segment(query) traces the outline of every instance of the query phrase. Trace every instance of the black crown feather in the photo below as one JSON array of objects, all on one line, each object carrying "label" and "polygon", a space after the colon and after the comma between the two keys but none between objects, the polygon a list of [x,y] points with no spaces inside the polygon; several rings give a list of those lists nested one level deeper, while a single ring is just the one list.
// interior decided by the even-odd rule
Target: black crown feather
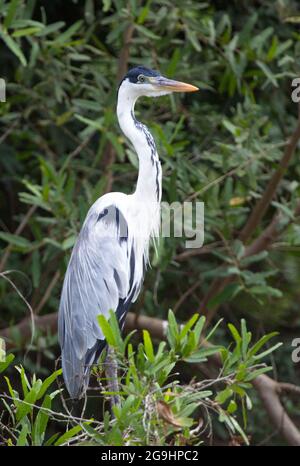
[{"label": "black crown feather", "polygon": [[143,66],[137,66],[137,67],[130,69],[126,75],[124,76],[123,80],[128,79],[132,83],[137,83],[138,81],[138,76],[141,75],[145,76],[152,77],[160,76],[160,72],[147,68]]}]

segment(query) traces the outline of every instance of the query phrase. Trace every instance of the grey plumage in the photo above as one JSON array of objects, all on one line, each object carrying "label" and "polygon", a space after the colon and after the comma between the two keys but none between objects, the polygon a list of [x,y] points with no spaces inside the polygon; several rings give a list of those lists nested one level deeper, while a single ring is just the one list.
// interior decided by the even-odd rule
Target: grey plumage
[{"label": "grey plumage", "polygon": [[97,203],[90,209],[77,241],[74,247],[64,281],[59,311],[59,340],[62,350],[62,365],[64,377],[68,391],[72,398],[77,398],[86,390],[89,381],[90,367],[99,356],[105,345],[105,341],[97,320],[97,315],[101,313],[107,316],[110,309],[115,310],[122,325],[126,313],[140,286],[141,280],[136,281],[132,260],[133,250],[133,239],[129,233],[127,223],[123,215],[114,204],[103,208],[104,202]]}]

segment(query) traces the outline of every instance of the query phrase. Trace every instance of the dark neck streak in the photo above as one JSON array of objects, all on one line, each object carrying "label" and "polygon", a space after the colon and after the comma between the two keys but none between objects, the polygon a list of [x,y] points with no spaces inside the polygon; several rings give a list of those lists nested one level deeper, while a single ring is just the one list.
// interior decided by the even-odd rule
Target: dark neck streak
[{"label": "dark neck streak", "polygon": [[135,111],[131,110],[131,115],[134,122],[135,127],[140,131],[142,131],[146,139],[146,142],[151,152],[151,161],[152,165],[155,169],[156,173],[155,179],[156,183],[156,197],[158,202],[160,202],[161,192],[161,167],[154,139],[147,127],[147,126],[140,122],[135,118],[134,112]]}]

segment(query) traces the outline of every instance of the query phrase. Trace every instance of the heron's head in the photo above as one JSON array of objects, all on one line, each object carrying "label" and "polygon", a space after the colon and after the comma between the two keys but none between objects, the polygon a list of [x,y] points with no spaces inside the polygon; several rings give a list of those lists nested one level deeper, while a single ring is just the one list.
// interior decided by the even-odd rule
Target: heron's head
[{"label": "heron's head", "polygon": [[177,92],[193,92],[198,90],[198,88],[189,84],[169,79],[163,76],[158,72],[147,68],[143,66],[139,66],[132,69],[130,69],[121,82],[120,87],[125,88],[127,92],[136,98],[142,96],[155,97]]}]

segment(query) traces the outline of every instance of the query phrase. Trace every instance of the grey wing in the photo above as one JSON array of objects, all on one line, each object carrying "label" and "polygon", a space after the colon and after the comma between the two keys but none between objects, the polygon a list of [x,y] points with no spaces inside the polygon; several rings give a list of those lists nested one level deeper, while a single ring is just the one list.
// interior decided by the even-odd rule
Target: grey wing
[{"label": "grey wing", "polygon": [[142,281],[135,282],[135,269],[138,265],[135,260],[133,243],[128,232],[128,226],[125,218],[116,206],[110,205],[99,212],[91,209],[83,226],[71,257],[66,273],[60,302],[58,327],[59,331],[59,340],[62,351],[62,365],[64,379],[69,393],[72,398],[78,398],[87,389],[90,373],[90,365],[94,363],[105,346],[105,340],[97,321],[97,315],[101,314],[108,316],[110,309],[115,311],[122,327],[127,310],[138,292]]}]

